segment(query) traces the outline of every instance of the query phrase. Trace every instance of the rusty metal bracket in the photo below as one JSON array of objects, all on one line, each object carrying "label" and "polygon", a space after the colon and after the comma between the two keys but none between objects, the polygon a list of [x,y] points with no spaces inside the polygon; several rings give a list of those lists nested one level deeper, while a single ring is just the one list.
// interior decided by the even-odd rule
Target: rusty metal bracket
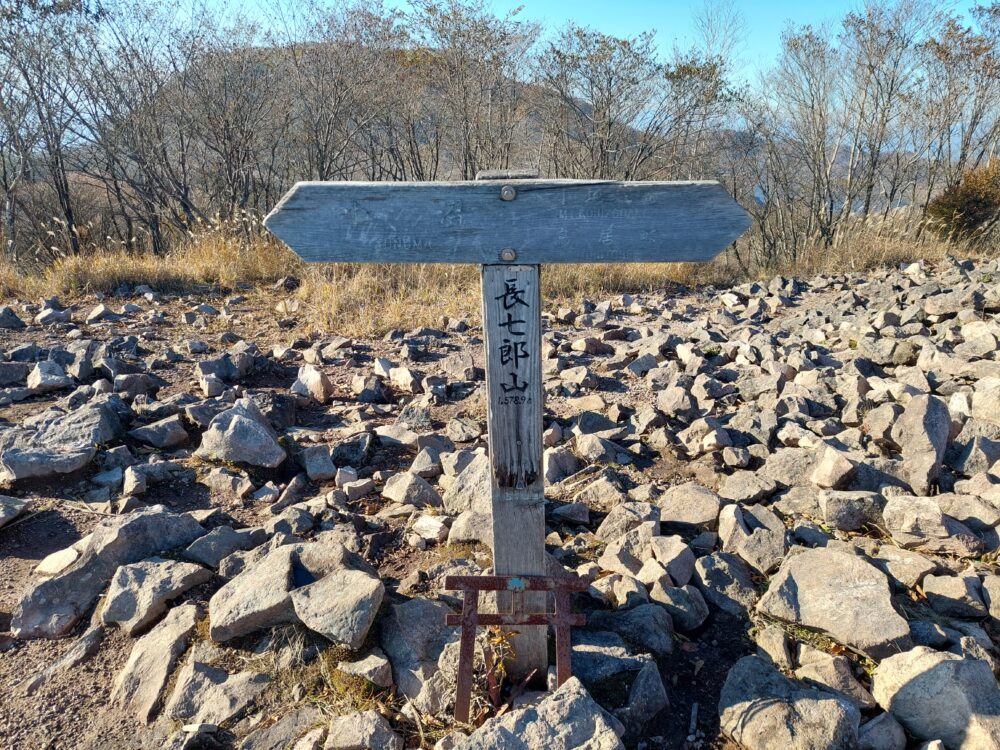
[{"label": "rusty metal bracket", "polygon": [[[570,627],[585,625],[585,616],[571,612],[571,593],[587,590],[589,584],[583,579],[575,577],[493,575],[489,576],[449,576],[445,578],[445,590],[463,591],[463,609],[461,614],[448,614],[445,619],[448,625],[462,627],[456,691],[455,717],[458,722],[469,723],[470,716],[475,638],[478,626],[552,625],[555,633],[557,686],[561,686],[571,675],[571,652]],[[479,613],[479,594],[483,591],[507,592],[511,599],[511,613]],[[523,594],[529,592],[551,592],[554,596],[554,612],[523,613]]]}]

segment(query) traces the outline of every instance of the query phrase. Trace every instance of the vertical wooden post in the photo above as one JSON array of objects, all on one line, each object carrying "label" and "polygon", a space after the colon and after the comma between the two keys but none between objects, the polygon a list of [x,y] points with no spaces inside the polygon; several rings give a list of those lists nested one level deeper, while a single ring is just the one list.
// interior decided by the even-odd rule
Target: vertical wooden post
[{"label": "vertical wooden post", "polygon": [[[496,575],[545,576],[544,537],[544,480],[542,462],[542,430],[543,396],[541,360],[541,315],[540,270],[538,265],[482,265],[483,320],[485,336],[489,442],[492,470],[493,569]],[[547,635],[545,626],[523,626],[513,641],[515,658],[507,668],[513,679],[522,679],[535,670],[535,679],[544,682],[548,664]],[[513,607],[531,612],[545,612],[545,592],[528,592],[522,596],[498,595],[498,608]]]}]

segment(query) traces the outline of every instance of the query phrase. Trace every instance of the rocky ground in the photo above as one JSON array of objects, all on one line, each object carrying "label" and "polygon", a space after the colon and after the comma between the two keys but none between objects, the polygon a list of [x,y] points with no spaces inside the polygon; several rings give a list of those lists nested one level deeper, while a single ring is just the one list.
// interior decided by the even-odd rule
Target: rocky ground
[{"label": "rocky ground", "polygon": [[175,297],[140,287],[102,301],[9,303],[0,312],[0,582],[0,745],[12,748],[442,748],[911,748],[1000,749],[1000,574],[1000,261],[909,266],[877,273],[747,284],[730,289],[618,298],[550,312],[545,336],[547,547],[553,572],[584,576],[591,586],[573,602],[588,624],[573,632],[573,679],[554,692],[516,690],[499,712],[477,687],[479,718],[498,713],[469,735],[451,726],[458,633],[444,624],[458,600],[443,588],[444,575],[488,571],[490,528],[480,332],[462,320],[363,342],[308,331],[288,278],[275,289]]}]

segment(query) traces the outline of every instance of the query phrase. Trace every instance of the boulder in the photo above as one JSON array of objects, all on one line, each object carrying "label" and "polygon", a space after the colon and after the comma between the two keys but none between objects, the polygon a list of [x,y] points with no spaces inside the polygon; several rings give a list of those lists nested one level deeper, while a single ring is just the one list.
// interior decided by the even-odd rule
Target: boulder
[{"label": "boulder", "polygon": [[856,750],[860,714],[853,704],[834,694],[810,688],[787,678],[761,657],[753,655],[741,658],[730,670],[722,689],[719,702],[719,715],[722,730],[745,750],[770,750],[774,747],[795,750]]},{"label": "boulder", "polygon": [[4,495],[0,495],[0,529],[24,513],[30,505],[30,501]]},{"label": "boulder", "polygon": [[892,439],[901,449],[907,479],[915,494],[926,495],[939,476],[941,465],[948,443],[951,427],[951,418],[946,402],[935,396],[919,395],[912,398],[906,405],[903,412],[892,427]]},{"label": "boulder", "polygon": [[239,716],[247,709],[267,686],[269,679],[266,675],[247,671],[232,673],[223,668],[211,666],[193,656],[179,672],[174,688],[164,710],[164,715],[187,724],[221,724]]},{"label": "boulder", "polygon": [[880,706],[891,713],[913,738],[926,741],[941,739],[948,750],[983,750],[1000,747],[1000,689],[989,665],[979,659],[970,659],[918,645],[911,650],[883,659],[875,673],[872,692]]},{"label": "boulder", "polygon": [[554,692],[548,695],[535,705],[511,711],[502,716],[490,719],[466,738],[459,738],[452,750],[487,750],[543,748],[551,750],[625,750],[608,716],[594,700],[577,677],[572,677]]},{"label": "boulder", "polygon": [[88,465],[96,454],[97,446],[110,444],[124,433],[121,413],[127,413],[127,407],[114,395],[103,401],[91,402],[69,413],[55,412],[47,413],[29,426],[19,427],[0,432],[0,483],[65,474],[77,471]]},{"label": "boulder", "polygon": [[25,594],[12,613],[11,630],[19,638],[55,638],[67,634],[95,601],[120,566],[139,561],[157,553],[187,545],[204,533],[204,529],[189,515],[172,513],[163,506],[156,505],[123,515],[106,519],[99,523],[90,537],[89,543],[74,563],[56,575],[35,585]]},{"label": "boulder", "polygon": [[940,507],[932,498],[897,495],[889,498],[883,510],[883,518],[886,529],[897,544],[905,549],[914,549],[925,553],[951,555],[959,557],[975,557],[983,551],[983,541],[961,522],[942,513]]},{"label": "boulder", "polygon": [[335,643],[356,650],[363,644],[381,604],[384,593],[384,586],[379,578],[363,571],[345,570],[332,571],[318,581],[301,587],[291,592],[291,599],[295,614],[304,625]]},{"label": "boulder", "polygon": [[860,557],[830,548],[818,548],[805,550],[788,556],[756,606],[758,613],[819,631],[878,660],[912,646],[908,622],[893,609],[888,579],[883,573]]},{"label": "boulder", "polygon": [[403,739],[392,728],[386,719],[375,710],[361,712],[334,717],[330,722],[324,750],[403,750]]},{"label": "boulder", "polygon": [[120,566],[111,580],[101,613],[101,621],[107,625],[116,624],[130,636],[143,629],[166,611],[168,601],[179,596],[189,589],[212,578],[211,571],[197,564],[152,557],[140,562]]},{"label": "boulder", "polygon": [[200,457],[225,462],[242,463],[265,468],[276,468],[286,459],[286,452],[278,442],[277,434],[251,398],[244,398],[237,401],[232,408],[222,412],[214,417],[202,437],[202,443],[196,453]]},{"label": "boulder", "polygon": [[726,552],[718,552],[698,559],[695,566],[695,584],[707,602],[736,617],[745,617],[750,609],[757,603],[758,595],[750,570],[744,562],[734,555]]},{"label": "boulder", "polygon": [[149,723],[154,717],[160,701],[161,695],[178,660],[186,648],[197,623],[198,611],[195,604],[186,604],[173,608],[162,621],[146,635],[136,641],[124,666],[116,678],[111,694],[111,698],[142,723]]}]

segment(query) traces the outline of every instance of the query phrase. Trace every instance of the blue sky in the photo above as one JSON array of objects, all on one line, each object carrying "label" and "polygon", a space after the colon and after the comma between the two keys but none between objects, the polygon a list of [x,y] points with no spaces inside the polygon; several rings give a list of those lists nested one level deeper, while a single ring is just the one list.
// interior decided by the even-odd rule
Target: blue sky
[{"label": "blue sky", "polygon": [[[602,32],[619,36],[634,35],[651,28],[657,32],[657,42],[661,49],[669,50],[675,43],[682,48],[689,47],[695,36],[694,18],[703,6],[702,0],[558,0],[493,0],[489,3],[498,14],[523,5],[522,17],[543,23],[547,28],[557,28],[571,20],[581,25],[594,27]],[[745,34],[741,57],[743,72],[749,75],[772,64],[778,55],[781,33],[787,23],[820,25],[827,22],[835,24],[848,12],[863,6],[859,0],[728,0],[733,8],[742,16]],[[946,0],[935,4],[939,10],[949,7],[962,11],[976,4],[967,0]],[[387,0],[386,5],[403,9],[407,7],[406,0]]]}]

